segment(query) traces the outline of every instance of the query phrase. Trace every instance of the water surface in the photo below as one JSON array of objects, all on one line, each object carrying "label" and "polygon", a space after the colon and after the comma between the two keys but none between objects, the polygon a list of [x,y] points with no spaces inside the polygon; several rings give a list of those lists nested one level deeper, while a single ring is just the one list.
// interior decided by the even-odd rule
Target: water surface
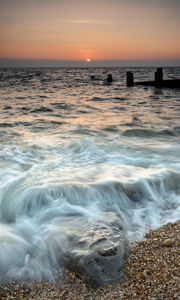
[{"label": "water surface", "polygon": [[[22,279],[54,279],[56,267],[63,261],[62,253],[66,252],[67,242],[75,231],[79,233],[84,222],[99,222],[108,226],[115,220],[123,223],[131,242],[141,239],[148,230],[179,219],[180,213],[180,91],[176,89],[160,89],[153,87],[140,87],[126,88],[125,83],[126,68],[100,69],[55,69],[0,69],[0,241],[0,281]],[[135,79],[146,80],[153,78],[154,68],[135,68]],[[164,69],[165,78],[180,78],[180,68]],[[109,72],[115,80],[111,86],[104,82]],[[98,80],[90,81],[91,75],[95,75]]]}]

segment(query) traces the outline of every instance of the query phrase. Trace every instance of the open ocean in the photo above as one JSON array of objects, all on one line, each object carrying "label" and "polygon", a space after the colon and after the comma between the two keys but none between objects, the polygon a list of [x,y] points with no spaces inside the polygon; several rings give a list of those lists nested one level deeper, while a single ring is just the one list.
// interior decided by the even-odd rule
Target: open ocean
[{"label": "open ocean", "polygon": [[[129,241],[133,243],[143,238],[144,234],[150,230],[180,219],[180,89],[160,89],[153,87],[126,87],[126,68],[89,68],[85,69],[57,68],[27,69],[0,69],[0,281],[21,280],[53,280],[58,266],[62,264],[73,235],[80,238],[86,223],[96,223],[100,226],[111,226],[112,222],[121,220],[126,231]],[[153,79],[155,68],[134,68],[135,81]],[[180,78],[180,68],[164,69],[164,78]],[[108,73],[112,74],[114,81],[111,86],[104,83]],[[92,81],[90,75],[94,75],[98,80]]]}]

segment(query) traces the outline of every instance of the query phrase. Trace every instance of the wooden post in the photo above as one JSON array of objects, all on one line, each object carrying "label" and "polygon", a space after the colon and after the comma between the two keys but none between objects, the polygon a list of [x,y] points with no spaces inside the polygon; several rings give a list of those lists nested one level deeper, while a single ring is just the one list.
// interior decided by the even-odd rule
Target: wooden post
[{"label": "wooden post", "polygon": [[131,87],[134,86],[134,77],[132,72],[128,71],[126,74],[127,77],[126,80],[127,78],[126,83],[127,87]]},{"label": "wooden post", "polygon": [[155,73],[155,86],[161,86],[163,82],[163,73],[162,68],[157,68],[157,71]]},{"label": "wooden post", "polygon": [[108,74],[107,79],[106,79],[108,83],[112,83],[113,80],[112,75],[113,74]]}]

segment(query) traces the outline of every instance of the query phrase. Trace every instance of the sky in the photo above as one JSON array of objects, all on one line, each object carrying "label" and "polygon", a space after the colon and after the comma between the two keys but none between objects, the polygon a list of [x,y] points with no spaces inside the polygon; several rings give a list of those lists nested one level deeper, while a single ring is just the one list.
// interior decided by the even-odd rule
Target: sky
[{"label": "sky", "polygon": [[52,61],[79,61],[86,62],[87,58],[91,60],[90,64],[96,61],[125,61],[156,61],[173,62],[180,65],[180,0],[69,0],[0,0],[0,66],[3,61],[24,63],[28,60],[35,64],[39,62],[43,63],[48,62],[50,65]]}]

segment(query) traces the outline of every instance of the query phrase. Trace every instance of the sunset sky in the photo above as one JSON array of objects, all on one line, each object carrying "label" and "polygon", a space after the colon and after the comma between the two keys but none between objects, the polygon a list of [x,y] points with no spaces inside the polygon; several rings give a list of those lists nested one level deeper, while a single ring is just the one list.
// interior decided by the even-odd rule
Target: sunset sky
[{"label": "sunset sky", "polygon": [[63,60],[78,60],[86,61],[89,57],[92,61],[101,60],[175,60],[180,61],[180,0],[90,0],[0,0],[0,60],[4,59]]}]

